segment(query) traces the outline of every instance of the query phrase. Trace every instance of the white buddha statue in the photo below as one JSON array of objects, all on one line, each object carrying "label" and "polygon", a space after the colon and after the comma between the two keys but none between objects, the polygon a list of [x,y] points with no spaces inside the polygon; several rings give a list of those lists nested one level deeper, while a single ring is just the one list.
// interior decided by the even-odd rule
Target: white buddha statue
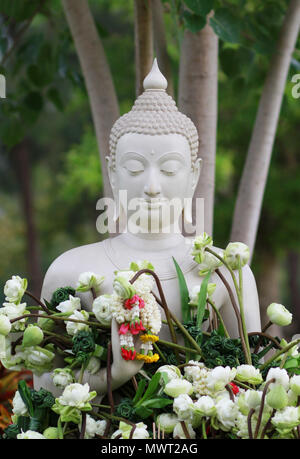
[{"label": "white buddha statue", "polygon": [[[167,232],[162,217],[164,209],[168,210],[169,203],[174,198],[180,199],[186,220],[191,220],[191,208],[184,205],[184,198],[192,198],[200,175],[201,160],[197,158],[198,148],[198,137],[196,128],[190,119],[178,111],[174,101],[166,92],[167,81],[159,71],[156,60],[151,71],[144,81],[144,92],[137,99],[131,111],[117,120],[111,132],[108,168],[111,185],[117,203],[120,190],[127,190],[128,203],[133,197],[140,200],[142,217],[139,223],[133,223],[127,231],[113,238],[69,250],[60,256],[53,262],[45,276],[41,298],[50,301],[53,292],[58,288],[64,286],[76,286],[80,273],[87,271],[96,273],[105,277],[100,294],[111,293],[115,270],[129,269],[131,261],[147,260],[152,263],[161,281],[168,307],[181,320],[181,309],[179,287],[176,271],[172,256],[176,259],[184,275],[189,288],[200,285],[203,278],[199,277],[199,266],[191,257],[191,241],[177,231],[177,221],[171,219]],[[113,389],[120,387],[141,369],[142,365],[141,361],[126,361],[121,357],[117,323],[113,319],[112,326],[113,363],[111,368]],[[259,306],[256,284],[250,268],[247,264],[243,269],[245,321],[249,332],[261,330]],[[228,331],[233,338],[238,336],[237,322],[228,292],[217,274],[213,273],[210,281],[217,285],[213,298],[221,313]],[[85,374],[83,382],[88,382],[92,390],[96,390],[99,395],[107,392],[106,369],[101,368],[96,375]],[[49,374],[45,374],[40,377],[34,377],[35,388],[45,387],[59,396],[60,392],[53,384]],[[83,309],[91,310],[93,299],[90,292],[79,293]],[[144,231],[143,225],[150,220],[156,224],[155,232]],[[159,337],[170,340],[167,326],[164,324]],[[233,289],[232,280],[225,267],[219,268]],[[126,215],[129,219],[133,212],[128,210]],[[161,308],[163,320],[165,314]]]}]

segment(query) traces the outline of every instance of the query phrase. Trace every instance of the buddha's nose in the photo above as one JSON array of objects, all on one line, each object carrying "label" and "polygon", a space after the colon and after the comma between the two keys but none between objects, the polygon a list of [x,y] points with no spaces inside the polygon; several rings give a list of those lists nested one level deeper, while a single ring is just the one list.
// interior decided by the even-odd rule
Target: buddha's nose
[{"label": "buddha's nose", "polygon": [[155,173],[152,172],[150,175],[149,179],[145,185],[144,188],[144,193],[149,197],[157,197],[161,192],[161,187],[159,183],[159,182],[155,176]]}]

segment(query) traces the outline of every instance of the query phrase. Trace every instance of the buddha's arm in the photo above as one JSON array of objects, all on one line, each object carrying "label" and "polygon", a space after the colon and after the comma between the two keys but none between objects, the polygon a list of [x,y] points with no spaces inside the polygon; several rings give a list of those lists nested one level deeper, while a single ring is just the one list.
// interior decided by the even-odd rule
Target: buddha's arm
[{"label": "buddha's arm", "polygon": [[[242,268],[243,284],[243,297],[244,309],[246,326],[248,332],[261,331],[261,325],[259,303],[257,288],[254,276],[249,266],[247,265]],[[223,305],[220,311],[224,320],[226,326],[231,337],[238,337],[238,331],[237,322],[233,307],[227,290],[224,290],[225,294],[225,297]],[[223,268],[222,272],[229,284],[234,294],[238,306],[238,301],[233,281],[229,272]],[[235,271],[235,275],[238,283],[238,271]]]},{"label": "buddha's arm", "polygon": [[[120,350],[120,344],[117,324],[114,320],[112,323],[112,347],[113,361],[111,367],[112,390],[116,389],[132,378],[143,366],[143,362],[139,361],[126,361],[122,358]],[[48,271],[45,277],[41,295],[42,302],[45,299],[50,302],[53,293],[55,290],[63,285],[74,285],[73,279],[65,279],[65,273],[59,276],[59,270],[52,265]],[[88,382],[91,390],[95,390],[99,395],[103,395],[107,393],[107,368],[101,368],[96,374],[92,375],[87,371],[84,372],[83,382]],[[56,396],[61,395],[61,390],[54,386],[52,380],[51,373],[46,373],[39,377],[34,377],[34,384],[37,389],[43,387],[52,392]],[[64,362],[62,358],[56,357],[55,362],[55,367],[58,368],[65,366]],[[79,375],[79,371],[75,373],[77,380]]]},{"label": "buddha's arm", "polygon": [[[133,361],[125,361],[121,356],[117,323],[113,319],[112,324],[112,344],[113,362],[111,366],[111,370],[112,390],[117,389],[133,377],[143,367],[143,362],[135,360]],[[88,382],[91,389],[96,391],[98,395],[103,395],[107,393],[107,368],[101,368],[96,374],[92,375],[86,371],[84,375],[83,382]],[[79,377],[79,371],[75,376]]]}]

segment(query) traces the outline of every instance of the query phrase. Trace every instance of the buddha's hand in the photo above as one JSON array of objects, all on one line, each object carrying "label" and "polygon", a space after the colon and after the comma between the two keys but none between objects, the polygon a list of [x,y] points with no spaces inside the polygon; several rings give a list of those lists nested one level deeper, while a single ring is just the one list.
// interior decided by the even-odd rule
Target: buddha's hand
[{"label": "buddha's hand", "polygon": [[[113,386],[117,387],[126,382],[134,376],[141,369],[143,365],[143,361],[139,360],[124,360],[121,354],[120,337],[118,333],[119,329],[118,325],[113,318],[111,329],[112,343],[112,347],[113,361],[111,369],[112,373]],[[134,339],[134,343],[136,351],[139,351],[141,343],[137,335]]]}]

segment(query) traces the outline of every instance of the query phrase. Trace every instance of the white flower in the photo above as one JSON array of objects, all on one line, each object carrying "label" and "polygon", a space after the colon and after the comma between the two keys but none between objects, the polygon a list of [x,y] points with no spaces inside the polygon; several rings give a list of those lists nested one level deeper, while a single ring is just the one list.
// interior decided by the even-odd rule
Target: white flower
[{"label": "white flower", "polygon": [[186,394],[191,395],[193,392],[193,388],[192,384],[188,381],[184,379],[173,379],[167,383],[164,389],[164,392],[168,395],[174,398],[175,398],[182,394]]},{"label": "white flower", "polygon": [[257,369],[253,366],[244,364],[237,367],[236,371],[236,375],[235,377],[238,381],[245,382],[256,385],[260,384],[264,381],[260,373],[259,369]]},{"label": "white flower", "polygon": [[100,296],[95,299],[92,306],[92,309],[97,319],[100,323],[101,324],[105,326],[109,326],[111,325],[112,315],[112,296],[107,294]]},{"label": "white flower", "polygon": [[205,250],[206,247],[211,247],[213,243],[211,236],[208,236],[205,232],[195,238],[193,242],[193,249],[192,254],[196,263],[202,263],[204,258]]},{"label": "white flower", "polygon": [[6,315],[2,314],[0,314],[0,334],[6,336],[10,333],[12,326],[10,322],[10,320]]},{"label": "white flower", "polygon": [[52,374],[53,384],[58,387],[64,388],[68,385],[72,383],[74,380],[73,374],[71,369],[67,368],[56,368],[53,372]]},{"label": "white flower", "polygon": [[[98,420],[96,421],[93,417],[88,414],[86,416],[86,423],[85,434],[84,438],[86,439],[90,439],[95,437],[95,435],[103,436],[107,425],[107,421],[105,420]],[[81,431],[81,422],[79,426],[79,427]]]},{"label": "white flower", "polygon": [[[201,285],[197,285],[193,287],[189,294],[190,300],[189,304],[192,306],[198,306],[199,295],[201,287]],[[207,295],[208,299],[214,292],[216,287],[216,284],[212,283],[209,283],[207,287]]]},{"label": "white flower", "polygon": [[[83,330],[89,330],[89,326],[87,324],[79,322],[65,321],[66,325],[66,330],[69,335],[74,335]],[[83,310],[79,311],[75,310],[74,313],[68,318],[71,319],[83,321],[87,321],[89,318],[89,314],[87,311]]]},{"label": "white flower", "polygon": [[89,373],[93,375],[97,373],[101,366],[101,362],[100,359],[93,356],[92,356],[89,361],[87,366],[86,369]]},{"label": "white flower", "polygon": [[[132,431],[133,426],[124,422],[121,421],[119,425],[119,429],[112,434],[111,439],[115,438],[121,434],[121,438],[124,439],[129,439]],[[143,424],[145,423],[139,422],[141,423],[137,423],[134,431],[132,437],[132,439],[147,439],[149,438],[149,434],[147,430],[147,425]]]},{"label": "white flower", "polygon": [[113,288],[114,290],[117,294],[119,296],[123,299],[128,299],[133,297],[136,293],[135,287],[123,276],[118,276],[114,279],[113,284]]},{"label": "white flower", "polygon": [[267,314],[271,322],[277,325],[281,326],[285,326],[289,325],[292,321],[292,314],[282,305],[277,303],[273,303],[268,306],[267,310]]},{"label": "white flower", "polygon": [[[180,422],[178,422],[175,427],[173,433],[173,438],[175,439],[177,438],[182,439],[186,439],[188,438],[184,432],[184,431]],[[196,437],[196,434],[192,427],[193,426],[189,423],[185,422],[185,425],[190,438],[193,439],[197,438]]]},{"label": "white flower", "polygon": [[216,392],[224,390],[225,386],[235,378],[236,373],[236,369],[234,368],[232,369],[228,366],[224,367],[220,366],[216,367],[212,370],[212,371],[208,373],[207,380],[207,387],[211,390]]},{"label": "white flower", "polygon": [[99,295],[100,291],[100,287],[104,280],[104,276],[100,276],[92,272],[85,272],[80,274],[77,284],[77,286],[76,290],[78,291],[85,292],[91,289],[95,290],[96,295]]},{"label": "white flower", "polygon": [[189,395],[185,394],[180,395],[174,399],[173,406],[173,410],[177,415],[179,419],[180,420],[184,420],[191,421],[193,417],[193,408],[194,406],[193,401]]},{"label": "white flower", "polygon": [[138,423],[136,428],[134,431],[132,438],[133,439],[148,439],[150,436],[147,430],[147,426],[146,425],[142,423]]},{"label": "white flower", "polygon": [[194,404],[194,409],[196,413],[201,415],[202,416],[212,416],[216,414],[216,411],[215,402],[212,397],[208,396],[201,396]]},{"label": "white flower", "polygon": [[76,310],[80,310],[81,308],[81,304],[80,299],[79,297],[75,297],[71,295],[69,295],[69,300],[64,301],[60,303],[55,307],[61,312],[67,314],[72,313]]},{"label": "white flower", "polygon": [[90,388],[88,383],[85,384],[73,383],[65,387],[62,395],[58,398],[58,402],[62,405],[72,406],[79,409],[83,408],[88,401],[95,396],[95,392],[90,393]]},{"label": "white flower", "polygon": [[287,391],[289,387],[289,377],[287,372],[285,369],[281,369],[276,367],[277,368],[271,368],[268,372],[266,379],[266,382],[274,378],[275,378],[275,382],[270,384],[269,387],[270,391],[275,385],[279,384],[283,386]]},{"label": "white flower", "polygon": [[[198,273],[201,276],[205,276],[209,271],[213,272],[214,271],[224,263],[218,258],[214,255],[206,251],[205,251],[202,257],[202,261],[198,264],[200,269]],[[223,255],[222,251],[217,254],[221,257],[223,256]]]},{"label": "white flower", "polygon": [[29,347],[26,347],[23,353],[24,358],[26,367],[35,373],[40,374],[38,373],[43,373],[52,369],[52,363],[54,359],[55,355],[53,352],[48,349],[37,346],[33,346]]},{"label": "white flower", "polygon": [[[163,375],[167,381],[168,382],[172,380],[173,379],[181,379],[181,374],[179,369],[174,365],[164,365],[160,367],[159,367],[156,373],[159,373]],[[163,376],[162,376],[160,380],[160,385],[164,385],[165,383]]]},{"label": "white flower", "polygon": [[185,367],[184,368],[185,378],[189,381],[193,383],[201,378],[201,373],[204,368],[204,363],[202,362],[194,361],[192,360],[187,363],[191,364]]},{"label": "white flower", "polygon": [[299,414],[299,407],[294,407],[288,406],[282,410],[276,412],[271,421],[274,426],[278,429],[291,429],[296,426],[300,423]]},{"label": "white flower", "polygon": [[[2,314],[9,318],[9,320],[12,320],[25,314],[26,314],[26,303],[18,304],[13,303],[9,302],[11,303],[3,303],[3,307],[0,308],[0,314]],[[12,331],[20,331],[24,330],[25,326],[25,318],[23,318],[18,321],[13,323],[12,326]]]},{"label": "white flower", "polygon": [[290,387],[293,392],[298,396],[300,395],[300,375],[294,375],[290,380]]},{"label": "white flower", "polygon": [[178,417],[175,414],[171,413],[163,413],[159,415],[158,415],[156,419],[156,423],[157,427],[159,427],[161,431],[163,431],[166,433],[172,433],[176,425],[179,421]]},{"label": "white flower", "polygon": [[45,437],[41,434],[35,431],[27,430],[29,431],[23,432],[17,435],[17,439],[30,439],[28,440],[35,439],[45,439]]},{"label": "white flower", "polygon": [[246,390],[243,395],[245,404],[246,404],[248,409],[255,409],[255,410],[260,406],[262,397],[262,392],[260,391],[250,390]]},{"label": "white flower", "polygon": [[239,258],[240,260],[241,267],[242,267],[247,264],[248,261],[250,257],[250,252],[248,247],[246,244],[239,242],[233,242],[228,244],[224,252],[224,259],[227,264],[231,267],[231,269],[235,270],[239,268]]},{"label": "white flower", "polygon": [[15,395],[12,402],[13,403],[13,407],[12,410],[15,416],[24,416],[28,414],[27,408],[20,395],[19,391],[16,391]]},{"label": "white flower", "polygon": [[236,404],[230,400],[225,398],[224,398],[220,400],[219,400],[216,405],[217,417],[221,425],[222,430],[228,431],[233,427],[234,427],[236,419],[238,415],[238,408]]},{"label": "white flower", "polygon": [[6,296],[5,300],[11,302],[9,303],[14,303],[18,304],[23,296],[27,288],[27,280],[23,279],[19,276],[12,276],[12,278],[6,282],[5,286],[4,287],[4,293]]}]

